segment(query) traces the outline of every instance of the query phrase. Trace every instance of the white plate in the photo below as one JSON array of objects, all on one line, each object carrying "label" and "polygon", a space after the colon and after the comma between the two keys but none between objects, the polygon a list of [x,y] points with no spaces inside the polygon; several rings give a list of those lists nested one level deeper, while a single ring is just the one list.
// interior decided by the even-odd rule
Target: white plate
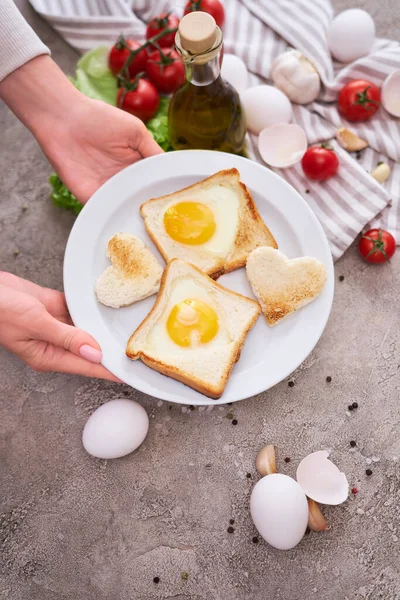
[{"label": "white plate", "polygon": [[[112,178],[95,193],[78,217],[71,232],[66,249],[64,267],[64,285],[68,307],[75,325],[91,334],[99,343],[103,352],[103,365],[123,381],[146,394],[172,402],[196,405],[219,404],[236,401],[255,395],[279,383],[301,364],[312,350],[322,334],[330,313],[334,288],[333,264],[328,243],[319,221],[303,199],[288,183],[268,169],[247,159],[228,154],[208,151],[182,151],[155,156],[127,168]],[[325,264],[328,274],[328,281],[320,297],[273,328],[269,328],[262,315],[248,335],[239,361],[234,368],[221,400],[212,400],[184,385],[152,370],[139,361],[132,361],[125,356],[125,349],[128,338],[148,313],[154,302],[155,296],[121,309],[111,309],[97,302],[94,292],[94,285],[98,276],[110,264],[105,255],[106,243],[117,232],[129,232],[141,238],[162,260],[147,234],[139,210],[140,205],[150,198],[170,193],[201,180],[220,170],[235,167],[240,171],[242,181],[249,187],[261,215],[277,240],[280,250],[289,257],[307,255],[317,258]],[[220,277],[219,282],[231,289],[253,298],[244,269]]]}]

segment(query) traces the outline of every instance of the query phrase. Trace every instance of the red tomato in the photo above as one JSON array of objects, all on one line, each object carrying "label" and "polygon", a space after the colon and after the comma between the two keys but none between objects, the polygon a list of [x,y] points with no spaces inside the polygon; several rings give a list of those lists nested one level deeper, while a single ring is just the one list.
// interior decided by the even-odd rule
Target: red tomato
[{"label": "red tomato", "polygon": [[[130,54],[128,48],[124,48],[120,42],[117,42],[111,49],[109,55],[109,67],[114,75],[118,75],[121,71]],[[147,60],[147,53],[145,49],[142,49],[135,57],[129,66],[129,75],[132,79],[140,72],[144,72]],[[131,50],[137,50],[141,45],[138,41],[127,39],[125,42]]]},{"label": "red tomato", "polygon": [[365,121],[369,119],[378,111],[381,98],[379,88],[371,82],[364,80],[354,80],[345,85],[340,92],[338,99],[338,105],[339,111],[348,121]]},{"label": "red tomato", "polygon": [[361,255],[367,262],[375,264],[381,264],[389,261],[395,253],[396,247],[396,242],[392,234],[382,229],[371,229],[362,236],[359,242],[359,250]]},{"label": "red tomato", "polygon": [[[174,29],[178,27],[179,23],[179,18],[173,14],[167,13],[162,13],[161,15],[152,19],[149,23],[146,30],[146,39],[149,39],[157,35],[167,28]],[[162,47],[169,47],[174,45],[175,39],[175,33],[168,33],[157,40],[158,45]]]},{"label": "red tomato", "polygon": [[308,148],[302,159],[302,167],[305,174],[309,179],[320,181],[324,181],[335,175],[338,169],[339,163],[336,153],[332,150],[319,146]]},{"label": "red tomato", "polygon": [[219,27],[222,27],[224,23],[225,17],[224,7],[219,0],[189,0],[186,5],[184,15],[197,10],[203,11],[209,13],[215,19],[216,23]]},{"label": "red tomato", "polygon": [[152,83],[144,79],[137,80],[137,89],[127,90],[120,88],[117,98],[117,106],[139,118],[140,119],[145,122],[154,117],[158,110],[159,106],[159,96],[156,89]]},{"label": "red tomato", "polygon": [[171,94],[184,84],[186,79],[184,66],[177,52],[171,48],[168,52],[165,48],[163,57],[158,50],[153,51],[149,56],[146,66],[146,72],[149,78],[156,87],[160,93],[167,94]]}]

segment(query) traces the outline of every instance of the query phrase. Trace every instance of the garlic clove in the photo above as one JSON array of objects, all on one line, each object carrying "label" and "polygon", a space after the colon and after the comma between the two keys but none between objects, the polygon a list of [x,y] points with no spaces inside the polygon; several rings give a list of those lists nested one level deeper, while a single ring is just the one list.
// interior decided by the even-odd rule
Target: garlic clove
[{"label": "garlic clove", "polygon": [[277,473],[276,464],[276,460],[275,449],[273,445],[267,445],[260,450],[257,455],[256,460],[256,468],[259,473],[263,476],[271,475],[272,474]]},{"label": "garlic clove", "polygon": [[312,499],[308,498],[308,507],[309,511],[308,522],[308,526],[312,531],[319,532],[324,531],[328,531],[330,528],[325,518],[320,509],[318,504]]},{"label": "garlic clove", "polygon": [[349,130],[345,128],[339,128],[336,133],[336,138],[341,147],[350,152],[360,151],[368,146],[368,142],[359,137]]},{"label": "garlic clove", "polygon": [[374,179],[379,183],[383,183],[389,178],[391,174],[391,170],[388,164],[386,163],[381,163],[373,170],[371,174]]},{"label": "garlic clove", "polygon": [[298,50],[291,49],[283,53],[276,58],[271,67],[270,76],[276,87],[285,93],[292,102],[299,104],[307,104],[315,100],[320,91],[321,84],[319,75],[313,64]]}]

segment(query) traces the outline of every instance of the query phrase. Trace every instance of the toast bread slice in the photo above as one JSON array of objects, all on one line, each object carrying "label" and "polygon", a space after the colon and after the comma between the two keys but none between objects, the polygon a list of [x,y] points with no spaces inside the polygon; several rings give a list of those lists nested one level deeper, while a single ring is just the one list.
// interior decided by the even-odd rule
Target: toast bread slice
[{"label": "toast bread slice", "polygon": [[275,325],[285,317],[314,300],[322,291],[327,279],[326,267],[315,258],[305,257],[290,259],[276,249],[260,247],[253,251],[248,257],[246,268],[247,276],[253,291],[260,304],[269,326]]},{"label": "toast bread slice", "polygon": [[118,233],[111,238],[108,243],[106,253],[112,264],[98,278],[95,285],[95,291],[98,301],[105,305],[114,308],[126,306],[152,295],[158,292],[163,269],[155,256],[138,237],[125,233]]},{"label": "toast bread slice", "polygon": [[[170,194],[149,200],[141,206],[140,211],[145,223],[146,230],[162,255],[167,262],[174,258],[179,258],[196,266],[210,276],[216,279],[221,275],[239,268],[245,265],[247,257],[251,251],[260,246],[270,246],[277,249],[277,244],[273,236],[259,214],[255,203],[248,189],[240,180],[240,175],[237,169],[223,170],[200,182]],[[232,211],[238,211],[230,215],[229,202],[221,213],[220,223],[217,220],[217,233],[219,228],[228,227],[228,231],[232,237],[232,242],[228,249],[224,248],[221,252],[214,250],[210,252],[206,244],[194,245],[183,244],[174,240],[167,234],[164,224],[164,214],[170,206],[184,201],[207,202],[213,197],[217,206],[223,194],[226,198],[232,198]],[[231,231],[226,222],[228,217],[233,217],[234,224]]]},{"label": "toast bread slice", "polygon": [[[261,312],[260,306],[255,301],[223,287],[194,266],[174,258],[167,266],[162,277],[159,294],[152,310],[127,341],[126,355],[133,360],[140,359],[151,368],[165,375],[173,378],[214,399],[219,398],[223,393],[235,362],[239,359],[241,350],[248,332],[253,326]],[[194,347],[183,348],[170,340],[167,351],[162,347],[162,335],[168,335],[166,328],[166,319],[170,313],[169,298],[178,285],[183,286],[187,280],[194,281],[207,293],[207,300],[214,308],[218,316],[220,333],[224,336],[222,343],[216,343],[212,340],[206,344]]]}]

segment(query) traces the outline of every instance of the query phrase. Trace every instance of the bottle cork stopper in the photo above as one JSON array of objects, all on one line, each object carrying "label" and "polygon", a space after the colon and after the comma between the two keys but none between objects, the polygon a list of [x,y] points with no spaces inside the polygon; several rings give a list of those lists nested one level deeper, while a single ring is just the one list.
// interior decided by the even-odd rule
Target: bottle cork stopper
[{"label": "bottle cork stopper", "polygon": [[195,11],[188,14],[182,18],[179,24],[179,32],[182,48],[192,54],[198,54],[203,53],[210,49],[215,44],[218,34],[215,19],[210,15],[202,11]]}]

